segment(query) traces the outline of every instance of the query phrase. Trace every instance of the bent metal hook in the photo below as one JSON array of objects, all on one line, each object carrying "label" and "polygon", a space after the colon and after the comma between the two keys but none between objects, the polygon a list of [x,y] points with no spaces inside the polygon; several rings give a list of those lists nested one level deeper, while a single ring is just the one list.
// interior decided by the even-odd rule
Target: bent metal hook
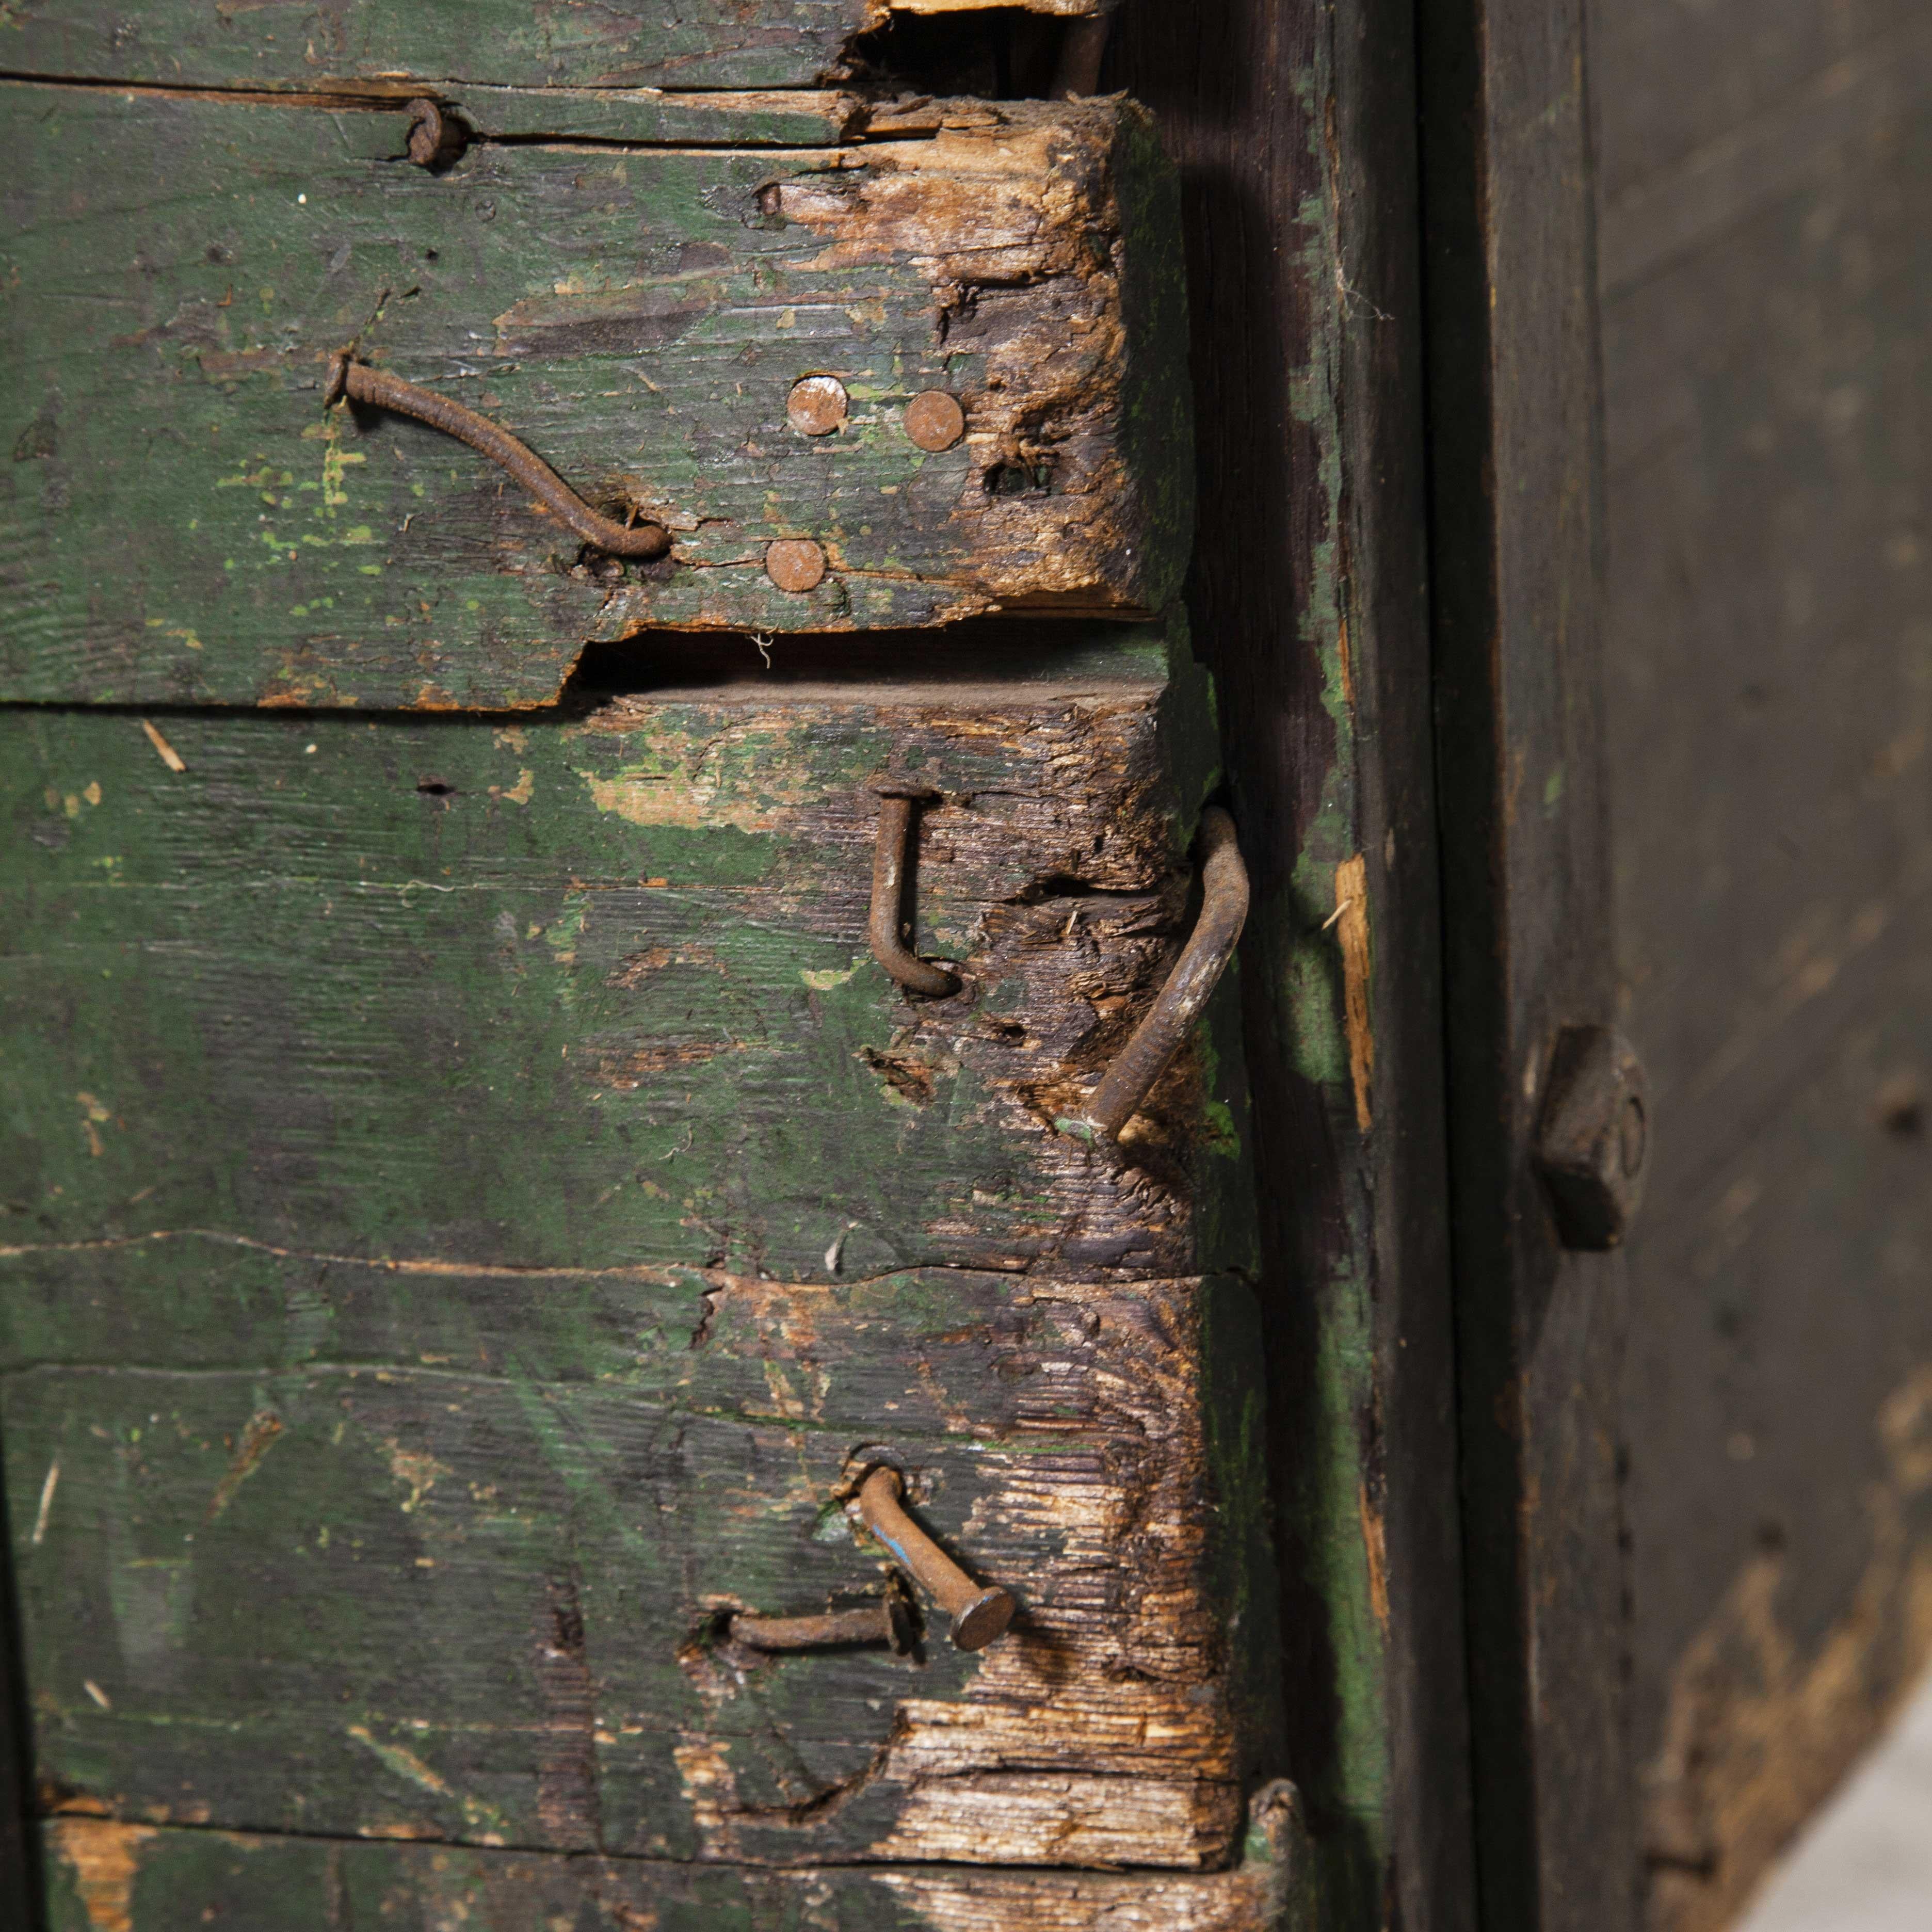
[{"label": "bent metal hook", "polygon": [[533,452],[494,422],[446,397],[370,368],[345,352],[334,358],[323,396],[327,406],[346,395],[350,400],[409,416],[468,444],[504,470],[547,506],[586,544],[615,555],[650,560],[662,556],[671,547],[669,531],[656,522],[622,524],[592,508]]},{"label": "bent metal hook", "polygon": [[1250,882],[1231,815],[1219,807],[1208,807],[1202,814],[1197,841],[1202,879],[1202,904],[1198,919],[1177,964],[1147,1015],[1109,1068],[1090,1098],[1084,1116],[1062,1124],[1078,1133],[1115,1139],[1165,1070],[1204,1007],[1231,959],[1244,923],[1250,900]]},{"label": "bent metal hook", "polygon": [[939,796],[929,788],[891,780],[881,780],[870,788],[880,800],[868,922],[868,938],[875,958],[898,984],[911,992],[936,998],[958,992],[960,982],[956,975],[921,958],[908,948],[904,935],[903,902],[917,803]]}]

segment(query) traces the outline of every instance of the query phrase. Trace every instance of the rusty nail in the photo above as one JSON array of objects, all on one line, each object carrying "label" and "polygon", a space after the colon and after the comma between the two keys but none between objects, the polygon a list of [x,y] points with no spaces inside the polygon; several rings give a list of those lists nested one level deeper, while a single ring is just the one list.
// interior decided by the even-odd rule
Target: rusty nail
[{"label": "rusty nail", "polygon": [[788,398],[787,416],[791,427],[807,436],[820,437],[836,431],[847,418],[849,404],[848,394],[843,383],[835,377],[822,374],[806,376],[794,384]]},{"label": "rusty nail", "polygon": [[958,976],[916,956],[904,943],[902,912],[918,804],[938,796],[929,788],[887,779],[871,788],[880,801],[875,842],[868,925],[868,939],[875,958],[898,984],[911,992],[942,998],[958,991]]},{"label": "rusty nail", "polygon": [[1111,24],[1109,13],[1104,11],[1067,22],[1048,98],[1056,99],[1090,97],[1096,94]]},{"label": "rusty nail", "polygon": [[889,1597],[865,1606],[811,1616],[774,1618],[746,1612],[734,1615],[728,1626],[729,1638],[749,1648],[766,1652],[787,1652],[842,1646],[885,1646],[902,1655],[911,1649],[911,1635],[904,1606],[896,1597]]},{"label": "rusty nail", "polygon": [[982,1586],[962,1571],[911,1519],[902,1506],[902,1482],[897,1470],[880,1465],[867,1474],[857,1492],[858,1514],[865,1527],[889,1549],[951,1618],[950,1638],[957,1648],[970,1652],[982,1648],[1005,1632],[1016,1612],[1016,1602],[1004,1588]]},{"label": "rusty nail", "polygon": [[578,537],[596,548],[622,556],[654,560],[670,548],[669,532],[653,521],[623,525],[593,509],[532,451],[500,426],[452,400],[374,369],[344,353],[334,358],[325,389],[325,404],[332,404],[342,398],[411,416],[466,443],[501,467],[545,505]]},{"label": "rusty nail", "polygon": [[1219,807],[1208,807],[1202,814],[1198,836],[1203,897],[1199,917],[1178,961],[1147,1015],[1111,1065],[1091,1098],[1084,1118],[1067,1125],[1115,1138],[1138,1108],[1192,1028],[1232,957],[1247,915],[1250,884],[1231,816]]},{"label": "rusty nail", "polygon": [[778,539],[768,544],[765,555],[765,568],[769,578],[779,590],[790,592],[804,592],[812,590],[825,578],[826,566],[824,550],[817,542],[808,539]]},{"label": "rusty nail", "polygon": [[1642,1064],[1629,1043],[1613,1028],[1588,1025],[1564,1028],[1553,1051],[1535,1149],[1535,1163],[1551,1197],[1560,1239],[1567,1249],[1586,1252],[1608,1250],[1622,1241],[1640,1205],[1649,1134],[1646,1079]]},{"label": "rusty nail", "polygon": [[460,122],[445,113],[439,103],[426,97],[410,100],[406,110],[411,118],[406,145],[410,160],[417,165],[428,168],[452,161],[463,152],[465,132]]},{"label": "rusty nail", "polygon": [[965,415],[958,400],[945,391],[934,389],[917,394],[907,404],[903,421],[908,436],[920,448],[934,453],[950,448],[959,440],[965,429]]}]

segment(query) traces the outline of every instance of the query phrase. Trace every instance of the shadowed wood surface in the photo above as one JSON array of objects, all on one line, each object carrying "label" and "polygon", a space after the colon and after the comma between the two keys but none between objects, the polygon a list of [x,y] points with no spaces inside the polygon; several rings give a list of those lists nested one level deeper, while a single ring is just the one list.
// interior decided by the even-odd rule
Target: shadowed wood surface
[{"label": "shadowed wood surface", "polygon": [[1602,700],[1602,435],[1588,41],[1582,0],[1426,0],[1420,10],[1432,506],[1431,557],[1447,953],[1447,1042],[1474,1818],[1484,1922],[1516,1932],[1631,1932],[1638,1911],[1624,1668],[1628,1639],[1618,1450],[1625,1292],[1618,1257],[1566,1251],[1532,1156],[1558,1036],[1566,1026],[1607,1024],[1616,1008]]},{"label": "shadowed wood surface", "polygon": [[1653,1186],[1631,1247],[1631,1348],[1622,1398],[1634,1593],[1633,1726],[1645,1799],[1642,1840],[1654,1932],[1714,1932],[1732,1922],[1769,1863],[1844,1774],[1932,1656],[1932,1327],[1925,1135],[1932,1078],[1927,755],[1932,738],[1932,560],[1924,511],[1931,484],[1932,31],[1910,0],[1723,4],[1696,10],[1636,0],[1597,9],[1594,44],[1602,130],[1610,575],[1608,712],[1624,1024],[1648,1062],[1658,1128]]},{"label": "shadowed wood surface", "polygon": [[[404,114],[1,83],[0,135],[14,160],[0,196],[0,278],[17,292],[0,321],[8,411],[1,424],[0,582],[9,602],[0,697],[36,700],[494,708],[548,702],[585,643],[664,626],[784,631],[938,623],[997,608],[1158,610],[1178,581],[1192,524],[1172,178],[1140,111],[1117,104],[956,104],[918,137],[831,150],[623,151],[478,145],[441,174],[407,161]],[[593,553],[482,455],[412,419],[322,399],[328,360],[347,345],[382,369],[476,409],[521,439],[598,509],[668,527],[672,554],[647,564]],[[806,374],[836,376],[851,399],[844,422],[825,436],[790,427],[787,399]],[[957,395],[968,424],[952,447],[929,452],[906,433],[907,404],[931,388]],[[766,572],[766,545],[782,538],[818,544],[824,577],[806,592],[782,590]]]},{"label": "shadowed wood surface", "polygon": [[1441,952],[1427,608],[1414,9],[1404,1],[1205,0],[1201,5],[1124,7],[1103,85],[1128,86],[1153,112],[1181,170],[1202,504],[1188,602],[1220,690],[1232,799],[1254,888],[1242,959],[1262,1195],[1270,1423],[1282,1594],[1287,1768],[1304,1795],[1324,1924],[1457,1932],[1474,1923],[1442,1106]]}]

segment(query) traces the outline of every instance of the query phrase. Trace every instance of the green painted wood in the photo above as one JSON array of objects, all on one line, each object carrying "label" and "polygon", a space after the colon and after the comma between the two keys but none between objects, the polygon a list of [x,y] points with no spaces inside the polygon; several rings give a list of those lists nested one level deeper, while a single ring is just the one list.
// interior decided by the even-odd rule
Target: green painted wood
[{"label": "green painted wood", "polygon": [[[1215,1606],[1201,1601],[1200,1529],[1210,1495],[1196,1453],[1202,1324],[1243,1318],[1184,1285],[1116,1291],[946,1275],[772,1292],[727,1278],[649,1283],[388,1276],[306,1255],[244,1286],[222,1255],[192,1240],[64,1283],[124,1337],[170,1321],[194,1330],[193,1370],[124,1339],[110,1366],[10,1372],[2,1394],[40,1780],[133,1816],[202,1818],[238,1828],[791,1862],[845,1856],[1190,1865],[1219,1858],[1239,1816]],[[760,1658],[730,1647],[717,1625],[730,1607],[811,1614],[884,1587],[884,1553],[856,1538],[833,1502],[855,1448],[884,1447],[919,1477],[926,1517],[982,1572],[1022,1595],[1027,1625],[976,1659],[957,1653],[932,1625],[916,1662],[869,1650]],[[278,1371],[272,1341],[240,1328],[211,1366],[212,1337],[241,1300],[308,1310],[306,1360]],[[367,1324],[374,1359],[329,1360],[336,1310]],[[554,1362],[526,1357],[518,1336],[533,1317]]]},{"label": "green painted wood", "polygon": [[[508,720],[160,714],[172,770],[136,715],[80,708],[4,713],[6,1205],[0,1410],[41,1778],[51,1801],[232,1827],[787,1862],[848,1857],[1192,1866],[1227,1855],[1273,1707],[1265,1495],[1246,1226],[1244,1129],[1230,997],[1117,1153],[1057,1133],[1163,976],[1186,904],[1186,838],[1214,776],[1199,674],[1152,638],[1058,652],[1050,630],[947,682],[761,675]],[[837,1504],[867,1444],[902,1460],[935,1528],[1026,1606],[1021,1630],[983,1656],[748,1658],[720,1640],[725,1610],[807,1612],[883,1586],[880,1552],[855,1538]],[[892,768],[936,787],[920,832],[919,944],[962,966],[960,996],[915,1003],[885,980],[863,941],[877,774]]]},{"label": "green painted wood", "polygon": [[[713,88],[808,86],[863,70],[866,57],[856,40],[886,26],[892,16],[883,0],[688,0],[674,10],[629,0],[256,0],[244,8],[211,5],[204,0],[148,0],[136,10],[99,0],[10,0],[0,12],[0,64],[10,72],[184,86],[304,88],[348,80],[430,86],[462,80],[524,86]],[[1040,12],[1073,15],[1096,10],[1088,0],[1022,0]]]},{"label": "green painted wood", "polygon": [[[1125,1276],[1193,1274],[1230,1250],[1192,1211],[1197,1153],[1186,1071],[1169,1076],[1172,1164],[1149,1142],[1156,1180],[1042,1124],[1077,1108],[1164,968],[1183,914],[1192,805],[1212,779],[1198,724],[1150,663],[1144,674],[992,697],[944,686],[741,684],[511,723],[177,716],[164,722],[185,773],[170,772],[134,717],[15,710],[4,718],[8,878],[8,1198],[40,1239],[87,1238],[194,1226],[340,1251],[572,1267],[645,1261],[809,1277],[841,1234],[850,1274],[931,1264]],[[867,784],[890,768],[915,772],[947,796],[922,821],[919,944],[963,964],[969,988],[954,1001],[914,1003],[891,986],[864,940],[877,808]]]},{"label": "green painted wood", "polygon": [[[939,104],[874,104],[856,91],[768,90],[697,93],[651,88],[600,89],[463,85],[439,90],[438,99],[464,130],[463,139],[593,141],[630,146],[817,146],[836,144],[880,128],[924,132],[936,127],[944,111]],[[394,100],[380,104],[367,95],[344,98],[344,104],[373,112],[394,111]]]},{"label": "green painted wood", "polygon": [[[0,196],[0,362],[8,405],[0,424],[0,697],[43,700],[514,707],[550,700],[584,644],[662,626],[782,631],[932,624],[994,608],[1157,610],[1177,583],[1190,532],[1186,398],[1169,374],[1181,352],[1172,178],[1143,115],[1119,103],[967,108],[936,135],[830,151],[615,151],[478,144],[440,175],[406,161],[403,113],[0,85],[0,138],[15,160]],[[349,343],[385,368],[476,406],[524,438],[594,503],[659,516],[676,537],[671,557],[647,566],[594,556],[474,451],[406,418],[321,403],[328,359]],[[789,427],[786,398],[804,374],[836,374],[852,397],[846,425],[823,438]],[[954,448],[929,454],[904,434],[906,400],[932,387],[960,395],[969,427]],[[829,572],[809,592],[782,592],[765,574],[766,544],[780,537],[818,541]]]},{"label": "green painted wood", "polygon": [[115,1924],[145,1928],[185,1922],[208,1900],[216,1924],[275,1925],[280,1932],[351,1932],[370,1924],[411,1932],[461,1925],[469,1932],[526,1932],[532,1924],[566,1925],[582,1932],[960,1932],[1022,1926],[1035,1932],[1311,1932],[1315,1924],[1303,1828],[1291,1787],[1274,1786],[1258,1794],[1238,1869],[1200,1876],[1004,1872],[963,1874],[934,1866],[896,1870],[850,1867],[785,1873],[726,1867],[690,1869],[631,1861],[381,1844],[344,1843],[120,1825],[83,1816],[59,1819],[46,1828],[53,1890],[51,1932],[109,1932]]}]

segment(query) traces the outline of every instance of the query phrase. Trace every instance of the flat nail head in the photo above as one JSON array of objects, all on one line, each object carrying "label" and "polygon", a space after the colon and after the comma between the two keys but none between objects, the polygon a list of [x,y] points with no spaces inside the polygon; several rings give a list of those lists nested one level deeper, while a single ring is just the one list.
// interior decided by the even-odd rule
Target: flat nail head
[{"label": "flat nail head", "polygon": [[952,447],[964,434],[965,414],[958,400],[946,392],[935,389],[922,392],[912,398],[904,411],[904,424],[907,436],[920,448],[936,453]]},{"label": "flat nail head", "polygon": [[950,1627],[950,1639],[956,1647],[963,1652],[974,1652],[991,1643],[1006,1630],[1016,1611],[1015,1600],[1005,1590],[995,1587],[987,1589],[956,1615]]},{"label": "flat nail head", "polygon": [[461,152],[465,133],[461,123],[446,116],[438,103],[426,97],[412,100],[406,106],[411,119],[407,141],[408,157],[413,164],[427,168],[454,160]]},{"label": "flat nail head", "polygon": [[764,562],[768,578],[781,590],[796,594],[810,591],[822,581],[826,572],[824,551],[817,542],[807,539],[779,539],[767,545]]},{"label": "flat nail head", "polygon": [[833,433],[844,423],[848,413],[849,400],[845,386],[835,377],[823,375],[806,376],[795,383],[790,392],[787,406],[788,420],[793,428],[805,436],[818,437]]},{"label": "flat nail head", "polygon": [[992,1642],[1007,1629],[1016,1610],[1015,1600],[1004,1588],[982,1587],[962,1570],[902,1508],[903,1480],[890,1466],[880,1466],[872,1472],[860,1485],[856,1498],[860,1520],[911,1572],[916,1580],[950,1617],[950,1640],[961,1651],[975,1652]]}]

